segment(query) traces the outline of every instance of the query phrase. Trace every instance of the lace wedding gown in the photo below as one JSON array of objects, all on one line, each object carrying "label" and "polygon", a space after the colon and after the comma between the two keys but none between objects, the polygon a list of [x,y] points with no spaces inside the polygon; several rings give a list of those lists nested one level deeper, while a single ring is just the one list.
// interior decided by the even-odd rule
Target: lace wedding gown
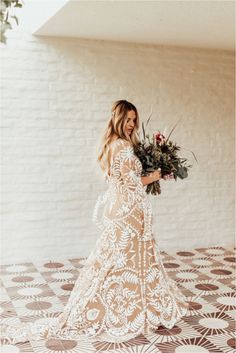
[{"label": "lace wedding gown", "polygon": [[72,339],[98,341],[123,342],[137,336],[141,333],[150,333],[161,325],[171,329],[179,319],[187,313],[188,305],[185,297],[172,279],[169,278],[161,260],[161,256],[152,232],[152,209],[141,180],[142,164],[135,155],[133,148],[129,142],[119,138],[111,143],[110,147],[111,157],[110,175],[106,172],[106,180],[108,184],[108,189],[98,197],[93,214],[93,220],[101,232],[94,248],[86,260],[83,268],[81,269],[70,296],[63,312],[55,318],[42,319],[29,323],[25,323],[15,326],[2,322],[1,326],[2,332],[0,336],[13,343],[50,338]]}]

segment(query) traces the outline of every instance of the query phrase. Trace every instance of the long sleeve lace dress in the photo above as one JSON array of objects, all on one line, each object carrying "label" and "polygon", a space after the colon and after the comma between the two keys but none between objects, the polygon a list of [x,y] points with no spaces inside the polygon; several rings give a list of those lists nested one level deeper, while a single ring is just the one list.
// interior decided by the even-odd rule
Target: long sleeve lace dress
[{"label": "long sleeve lace dress", "polygon": [[160,253],[153,235],[152,226],[152,208],[141,180],[142,164],[136,156],[130,142],[119,138],[111,143],[110,147],[111,155],[110,173],[106,172],[107,190],[98,197],[93,213],[93,220],[101,232],[94,248],[86,260],[84,265],[79,274],[67,303],[62,313],[55,318],[43,319],[29,323],[23,323],[17,326],[9,325],[4,321],[1,325],[2,332],[0,336],[14,343],[50,338],[54,338],[117,342],[123,342],[135,337],[142,333],[150,333],[161,325],[171,329],[179,319],[187,313],[188,303],[175,282],[168,277],[162,262]]}]

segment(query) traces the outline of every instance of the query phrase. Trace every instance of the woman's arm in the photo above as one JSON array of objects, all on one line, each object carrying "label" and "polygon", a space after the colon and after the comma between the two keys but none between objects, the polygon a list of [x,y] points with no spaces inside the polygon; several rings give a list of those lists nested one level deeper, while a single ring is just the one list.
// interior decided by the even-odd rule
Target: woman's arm
[{"label": "woman's arm", "polygon": [[144,186],[149,184],[160,179],[161,179],[161,172],[159,170],[155,170],[155,171],[146,176],[141,176],[141,181],[143,185]]}]

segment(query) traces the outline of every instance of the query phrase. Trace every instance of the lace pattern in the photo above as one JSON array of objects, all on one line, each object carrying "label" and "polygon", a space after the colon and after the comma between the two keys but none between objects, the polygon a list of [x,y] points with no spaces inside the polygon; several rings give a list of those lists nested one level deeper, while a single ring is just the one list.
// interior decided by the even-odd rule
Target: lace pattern
[{"label": "lace pattern", "polygon": [[79,274],[64,310],[58,317],[19,325],[9,325],[3,320],[1,324],[1,337],[13,343],[50,338],[75,339],[97,341],[123,342],[135,337],[141,333],[148,333],[155,329],[161,324],[168,328],[172,328],[179,319],[187,313],[188,305],[185,297],[180,291],[175,282],[168,277],[162,262],[160,252],[152,233],[152,208],[141,180],[142,165],[138,158],[134,155],[133,148],[128,141],[118,139],[112,145],[112,159],[110,175],[106,174],[108,189],[99,196],[95,205],[92,218],[101,233],[97,240],[95,245]]}]

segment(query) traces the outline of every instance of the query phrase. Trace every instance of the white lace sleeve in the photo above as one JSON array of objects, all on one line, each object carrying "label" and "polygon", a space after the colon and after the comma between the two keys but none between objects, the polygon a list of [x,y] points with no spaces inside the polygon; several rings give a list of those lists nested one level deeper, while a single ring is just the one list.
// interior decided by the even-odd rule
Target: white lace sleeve
[{"label": "white lace sleeve", "polygon": [[122,144],[120,144],[114,156],[114,162],[118,167],[120,175],[120,185],[122,194],[128,197],[129,202],[133,204],[134,203],[142,200],[144,196],[144,187],[141,180],[142,165],[137,156],[135,156],[132,145],[127,141],[122,141]]}]

